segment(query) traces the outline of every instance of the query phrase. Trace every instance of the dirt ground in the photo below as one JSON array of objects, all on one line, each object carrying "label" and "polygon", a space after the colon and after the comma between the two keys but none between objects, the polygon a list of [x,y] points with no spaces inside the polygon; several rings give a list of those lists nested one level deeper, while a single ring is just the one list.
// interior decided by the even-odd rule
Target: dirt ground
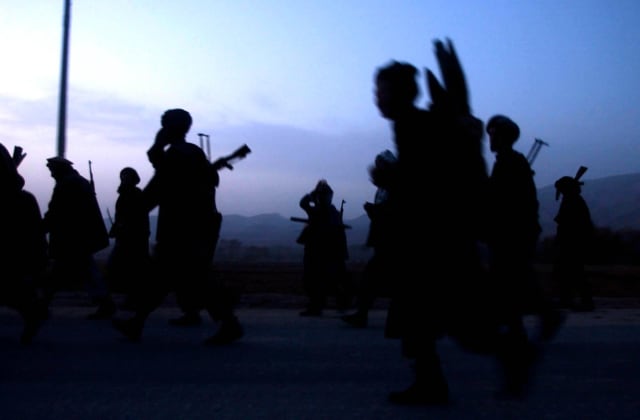
[{"label": "dirt ground", "polygon": [[[216,268],[222,280],[231,287],[236,288],[239,292],[252,294],[256,293],[303,294],[302,283],[302,268],[300,264],[286,263],[268,263],[263,264],[217,264]],[[628,298],[640,300],[640,266],[591,266],[586,268],[588,280],[592,286],[594,296],[608,298]],[[540,282],[547,293],[553,295],[557,293],[557,288],[554,283],[549,265],[538,265],[536,268]],[[364,263],[358,263],[349,265],[349,271],[352,281],[357,283],[360,279]]]},{"label": "dirt ground", "polygon": [[[217,274],[226,286],[235,291],[238,297],[238,309],[273,309],[300,310],[305,307],[306,299],[302,287],[301,264],[220,264],[215,267]],[[566,324],[578,326],[640,324],[640,267],[588,267],[589,279],[593,286],[596,308],[593,312],[568,312]],[[85,311],[91,305],[82,287],[71,287],[56,295],[53,305],[60,309]],[[555,291],[548,266],[538,266],[538,272],[542,283],[549,296],[553,298]],[[389,300],[387,296],[380,296],[375,302],[373,310],[384,310],[388,308]],[[338,316],[342,313],[335,309],[335,299],[329,298],[326,316]],[[362,265],[352,265],[349,270],[354,282],[359,282]],[[174,295],[169,295],[164,303],[168,311],[175,307]],[[123,299],[123,295],[116,291],[114,295],[117,301]]]},{"label": "dirt ground", "polygon": [[[298,263],[226,263],[214,264],[214,271],[222,282],[229,288],[236,292],[243,306],[253,307],[301,308],[306,303],[302,283],[302,266]],[[607,309],[640,308],[640,267],[632,266],[596,266],[587,268],[588,277],[599,308]],[[551,267],[547,265],[540,265],[536,267],[542,285],[548,295],[552,298],[557,295],[557,288],[554,284],[551,274]],[[364,263],[352,263],[348,268],[351,280],[355,284],[359,283]],[[375,309],[386,309],[388,302],[387,296],[383,294],[375,303]],[[83,289],[82,285],[67,285],[67,292],[77,291],[82,293]],[[116,286],[115,293],[120,292]]]}]

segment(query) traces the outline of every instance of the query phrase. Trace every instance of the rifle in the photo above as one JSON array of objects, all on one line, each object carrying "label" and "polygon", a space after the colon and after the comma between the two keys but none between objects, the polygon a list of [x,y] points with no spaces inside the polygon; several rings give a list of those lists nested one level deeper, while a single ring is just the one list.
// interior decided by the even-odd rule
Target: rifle
[{"label": "rifle", "polygon": [[536,138],[534,141],[534,143],[531,148],[527,155],[527,162],[528,160],[530,166],[532,165],[536,158],[542,146],[549,146],[549,144],[540,139]]},{"label": "rifle", "polygon": [[204,150],[204,141],[202,140],[206,140],[206,155],[209,160],[211,159],[210,152],[210,137],[208,134],[202,133],[198,133],[200,148]]},{"label": "rifle", "polygon": [[251,149],[245,144],[244,144],[229,155],[224,157],[220,157],[215,161],[212,164],[216,170],[225,167],[233,171],[233,166],[230,164],[237,160],[244,159],[250,152],[251,154]]},{"label": "rifle", "polygon": [[93,174],[92,169],[92,164],[91,160],[88,161],[90,180],[90,184],[92,189],[95,195],[95,186]]},{"label": "rifle", "polygon": [[580,166],[574,178],[577,181],[581,180],[580,179],[588,169],[588,168],[584,166]]},{"label": "rifle", "polygon": [[107,206],[106,210],[109,221],[111,225],[112,227],[114,223],[114,221],[112,217],[108,207]]}]

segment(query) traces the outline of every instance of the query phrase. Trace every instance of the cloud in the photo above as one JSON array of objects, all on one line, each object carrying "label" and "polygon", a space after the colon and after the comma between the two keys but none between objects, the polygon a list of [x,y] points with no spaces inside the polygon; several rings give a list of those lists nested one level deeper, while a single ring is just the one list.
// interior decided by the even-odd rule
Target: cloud
[{"label": "cloud", "polygon": [[[388,129],[384,123],[370,131],[329,133],[283,124],[271,124],[253,121],[232,124],[221,122],[215,124],[194,119],[194,125],[188,136],[188,141],[198,144],[197,132],[207,132],[203,127],[214,127],[206,133],[210,135],[212,159],[228,155],[243,144],[249,145],[253,152],[245,159],[236,163],[233,171],[223,170],[218,196],[218,202],[223,212],[246,215],[266,213],[297,214],[299,197],[313,188],[318,179],[325,177],[336,191],[336,200],[344,199],[349,203],[344,210],[347,216],[356,217],[362,214],[361,205],[372,197],[375,191],[368,179],[367,168],[377,153],[390,145]],[[144,184],[152,176],[153,171],[145,155],[159,126],[159,119],[164,108],[155,109],[130,103],[108,95],[98,95],[75,89],[70,92],[67,126],[66,156],[84,176],[88,176],[88,161],[92,162],[98,196],[102,208],[113,207],[115,202],[119,170],[126,165],[138,169]],[[27,180],[27,187],[35,193],[44,211],[54,185],[43,162],[56,153],[57,103],[52,99],[47,101],[5,100],[0,108],[0,131],[3,143],[10,148],[17,144],[22,145],[29,154],[20,170]]]}]

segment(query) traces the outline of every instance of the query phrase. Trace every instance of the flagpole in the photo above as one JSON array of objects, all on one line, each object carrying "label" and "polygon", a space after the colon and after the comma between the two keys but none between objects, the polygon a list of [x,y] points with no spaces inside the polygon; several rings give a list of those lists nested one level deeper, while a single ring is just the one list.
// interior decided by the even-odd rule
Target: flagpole
[{"label": "flagpole", "polygon": [[68,61],[68,46],[69,38],[70,16],[71,0],[65,0],[64,9],[63,32],[60,83],[59,99],[57,137],[57,156],[61,157],[65,157],[66,145],[66,107],[67,85]]}]

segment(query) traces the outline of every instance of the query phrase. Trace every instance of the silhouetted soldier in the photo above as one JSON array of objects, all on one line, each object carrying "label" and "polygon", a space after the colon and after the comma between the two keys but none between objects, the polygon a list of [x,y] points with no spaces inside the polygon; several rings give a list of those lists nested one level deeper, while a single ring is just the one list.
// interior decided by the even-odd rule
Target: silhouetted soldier
[{"label": "silhouetted soldier", "polygon": [[[150,279],[146,293],[132,318],[126,320],[114,319],[113,326],[129,339],[135,341],[140,339],[146,319],[164,300],[170,291],[183,290],[191,296],[199,297],[198,308],[207,310],[213,320],[220,323],[217,333],[206,340],[204,344],[219,345],[228,344],[242,337],[243,330],[235,314],[231,298],[219,285],[211,281],[211,266],[219,220],[214,203],[215,171],[200,147],[186,141],[186,135],[193,123],[190,114],[182,109],[170,109],[163,114],[161,120],[162,127],[158,132],[153,145],[147,152],[156,172],[143,191],[150,210],[158,206],[158,216],[156,242],[153,259],[154,278]],[[179,284],[185,282],[191,290],[186,290]]]},{"label": "silhouetted soldier", "polygon": [[500,321],[506,328],[504,339],[505,346],[501,348],[499,356],[505,369],[505,380],[504,397],[522,397],[526,393],[532,366],[536,357],[536,348],[527,335],[522,318],[527,314],[539,315],[541,338],[547,340],[553,336],[563,320],[563,316],[552,308],[551,302],[547,300],[538,281],[533,264],[539,235],[541,231],[538,218],[538,203],[533,171],[524,155],[512,148],[521,134],[517,124],[504,115],[494,115],[487,123],[486,128],[490,141],[490,150],[497,156],[489,179],[487,244],[489,252],[489,267],[498,297],[496,304]]},{"label": "silhouetted soldier", "polygon": [[303,284],[308,300],[306,309],[300,312],[300,316],[320,316],[325,307],[329,288],[333,286],[340,292],[341,283],[345,281],[346,273],[345,262],[348,256],[345,230],[340,213],[332,203],[333,191],[326,180],[320,180],[312,192],[304,195],[299,202],[300,207],[305,211],[308,217],[308,221],[297,242],[304,245],[303,268]]},{"label": "silhouetted soldier", "polygon": [[0,231],[0,304],[16,310],[22,318],[24,325],[20,340],[24,344],[28,344],[35,335],[47,316],[47,308],[37,297],[37,283],[47,265],[47,244],[39,206],[35,197],[28,191],[24,190],[24,180],[17,170],[15,161],[1,142],[0,145]]},{"label": "silhouetted soldier", "polygon": [[56,183],[44,217],[45,230],[49,233],[49,255],[53,261],[50,283],[45,295],[48,302],[52,300],[56,291],[63,286],[66,281],[71,281],[73,285],[84,284],[93,303],[98,305],[97,310],[88,316],[89,319],[108,319],[115,313],[116,307],[109,292],[103,275],[96,264],[94,253],[106,248],[109,244],[108,232],[101,213],[93,187],[89,181],[78,173],[73,167],[73,163],[62,157],[47,158],[47,166]]},{"label": "silhouetted soldier", "polygon": [[[373,254],[367,262],[363,270],[358,287],[357,299],[355,312],[341,317],[343,321],[357,328],[365,328],[368,323],[368,314],[377,296],[388,290],[388,283],[393,280],[392,262],[391,257],[394,245],[390,231],[391,226],[389,206],[387,202],[388,192],[383,188],[378,188],[375,195],[374,202],[366,202],[363,207],[370,220],[369,229],[365,245],[373,249]],[[397,161],[395,156],[389,149],[376,156],[373,168],[379,168],[369,170],[383,170],[384,166],[393,167]]]},{"label": "silhouetted soldier", "polygon": [[[595,229],[588,206],[581,194],[581,187],[584,183],[579,180],[580,176],[586,171],[587,167],[582,167],[576,177],[563,176],[555,182],[556,194],[556,200],[562,195],[562,200],[557,214],[554,220],[557,224],[557,230],[555,240],[555,255],[553,276],[560,289],[560,302],[561,306],[580,311],[591,311],[595,309],[591,288],[585,273],[585,262],[594,240]],[[576,293],[581,301],[575,305],[574,298]]]},{"label": "silhouetted soldier", "polygon": [[[487,176],[486,166],[482,154],[482,122],[470,114],[464,77],[451,43],[435,41],[436,55],[444,75],[446,90],[431,72],[426,71],[432,103],[427,111],[414,105],[420,91],[416,81],[417,69],[409,63],[392,62],[376,71],[375,80],[377,105],[383,117],[391,120],[398,161],[394,171],[371,171],[373,184],[388,191],[393,235],[390,239],[394,251],[393,260],[397,274],[393,285],[385,332],[386,337],[402,339],[403,356],[414,360],[415,380],[408,389],[389,394],[390,401],[397,404],[446,404],[449,400],[449,388],[443,372],[436,346],[437,340],[446,334],[462,335],[468,327],[462,323],[466,286],[477,281],[482,269],[478,252],[479,216],[477,210]],[[423,206],[425,193],[437,199]],[[445,160],[447,165],[436,163]]]},{"label": "silhouetted soldier", "polygon": [[107,281],[112,289],[121,289],[125,294],[124,309],[134,309],[143,291],[141,285],[143,280],[148,274],[150,253],[149,248],[150,227],[149,214],[142,191],[138,186],[140,178],[136,170],[130,167],[125,167],[120,172],[120,184],[117,190],[118,196],[115,205],[115,213],[113,223],[109,231],[109,237],[116,239],[107,264]]},{"label": "silhouetted soldier", "polygon": [[[213,189],[211,195],[213,202],[214,219],[213,226],[211,230],[211,249],[210,254],[211,262],[213,265],[223,218],[222,214],[218,211],[216,201],[216,191],[219,185],[220,179],[219,172],[223,169],[233,170],[232,162],[237,159],[243,159],[251,151],[248,146],[244,145],[234,151],[231,155],[220,157],[211,163],[212,177],[212,185]],[[198,287],[193,287],[188,280],[183,278],[177,285],[176,293],[177,303],[183,313],[181,317],[169,319],[169,324],[176,326],[196,326],[201,324],[202,320],[200,313],[202,308],[198,294]],[[217,276],[217,271],[213,270],[213,275]],[[149,159],[155,159],[152,155]]]}]

